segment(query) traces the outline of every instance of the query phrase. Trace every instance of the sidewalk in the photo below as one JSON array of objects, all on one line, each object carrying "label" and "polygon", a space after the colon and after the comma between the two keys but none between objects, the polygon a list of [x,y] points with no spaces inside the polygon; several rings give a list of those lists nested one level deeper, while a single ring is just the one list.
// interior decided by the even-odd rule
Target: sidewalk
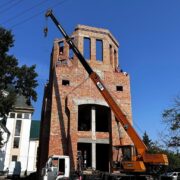
[{"label": "sidewalk", "polygon": [[4,176],[0,176],[0,180],[5,179],[6,179],[7,176],[6,175]]}]

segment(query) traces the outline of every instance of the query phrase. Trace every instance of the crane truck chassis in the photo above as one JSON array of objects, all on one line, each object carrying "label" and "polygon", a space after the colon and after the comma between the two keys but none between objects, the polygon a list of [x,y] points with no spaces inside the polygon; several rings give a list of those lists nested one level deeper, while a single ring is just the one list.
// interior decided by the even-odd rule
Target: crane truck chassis
[{"label": "crane truck chassis", "polygon": [[[84,57],[74,44],[72,40],[65,31],[61,25],[55,17],[52,12],[52,10],[48,10],[45,15],[46,17],[50,17],[64,37],[66,41],[85,69],[101,94],[113,112],[118,122],[120,122],[122,126],[125,130],[131,139],[134,144],[134,147],[125,145],[127,146],[120,145],[115,147],[119,152],[120,150],[123,156],[124,154],[122,153],[127,152],[126,149],[130,150],[131,153],[129,158],[125,159],[120,162],[119,162],[121,166],[121,172],[126,173],[125,175],[104,173],[103,175],[99,173],[101,177],[100,179],[107,179],[106,177],[108,177],[108,179],[125,179],[129,177],[129,178],[134,179],[132,178],[138,177],[138,179],[141,179],[141,177],[148,179],[150,177],[146,174],[150,174],[149,175],[158,173],[160,170],[168,165],[168,160],[166,155],[164,154],[152,154],[148,153],[148,149],[139,136],[127,118],[109,92],[100,78],[97,73],[93,71],[93,70],[87,62]],[[86,174],[85,179],[89,179]],[[138,174],[138,176],[133,175],[132,174]],[[117,168],[115,164],[114,168]],[[127,174],[131,174],[131,175],[127,175]]]}]

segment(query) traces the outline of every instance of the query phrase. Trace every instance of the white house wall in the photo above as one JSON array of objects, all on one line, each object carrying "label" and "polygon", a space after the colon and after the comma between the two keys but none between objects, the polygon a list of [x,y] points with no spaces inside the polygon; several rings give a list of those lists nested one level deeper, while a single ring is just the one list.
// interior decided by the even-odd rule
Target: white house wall
[{"label": "white house wall", "polygon": [[23,171],[27,170],[27,166],[28,154],[29,146],[30,132],[31,120],[27,119],[29,120],[26,119],[24,120],[22,120],[21,138],[20,141],[20,148],[19,159],[18,159],[21,163],[21,171],[25,172]]},{"label": "white house wall", "polygon": [[[24,119],[24,115],[23,114],[22,118],[12,118],[8,117],[7,119],[6,126],[10,133],[11,133],[9,139],[7,143],[0,151],[0,171],[6,171],[9,166],[11,161],[12,161],[12,156],[14,155],[18,157],[17,160],[21,162],[21,173],[23,173],[27,170],[28,164],[28,158],[29,148],[30,136],[31,120],[31,116],[30,114],[29,119]],[[21,126],[20,137],[19,148],[13,148],[14,138],[16,122],[16,120],[21,120]],[[17,117],[17,114],[16,115]]]},{"label": "white house wall", "polygon": [[28,173],[31,172],[36,171],[36,167],[37,155],[37,150],[39,142],[38,140],[31,140],[30,143],[29,148],[28,163],[28,167],[27,169]]},{"label": "white house wall", "polygon": [[16,120],[14,119],[16,118],[8,118],[6,124],[6,126],[9,131],[10,132],[11,132],[8,142],[5,146],[6,147],[2,147],[4,148],[6,153],[5,154],[4,170],[5,171],[9,166],[11,159],[11,149],[13,145],[14,129]]}]

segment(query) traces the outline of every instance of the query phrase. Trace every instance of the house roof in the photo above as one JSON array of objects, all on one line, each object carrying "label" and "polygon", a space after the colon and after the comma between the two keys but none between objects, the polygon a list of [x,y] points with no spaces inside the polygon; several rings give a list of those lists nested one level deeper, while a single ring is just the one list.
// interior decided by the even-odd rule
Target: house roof
[{"label": "house roof", "polygon": [[30,136],[30,140],[35,139],[39,139],[40,125],[40,121],[38,120],[32,120],[31,123]]},{"label": "house roof", "polygon": [[14,106],[15,106],[15,111],[26,111],[33,112],[34,110],[33,106],[32,105],[28,105],[26,101],[28,100],[23,96],[22,95],[18,95],[16,99],[16,102]]}]

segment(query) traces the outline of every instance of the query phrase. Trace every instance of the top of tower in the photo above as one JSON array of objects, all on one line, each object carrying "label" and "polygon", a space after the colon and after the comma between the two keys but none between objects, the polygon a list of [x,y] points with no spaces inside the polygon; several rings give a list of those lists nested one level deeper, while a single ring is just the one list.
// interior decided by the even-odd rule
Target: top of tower
[{"label": "top of tower", "polygon": [[111,40],[115,43],[117,47],[119,47],[119,43],[118,42],[108,29],[94,27],[83,25],[78,24],[75,29],[75,31],[80,30],[81,31],[94,32],[95,33],[108,35]]}]

